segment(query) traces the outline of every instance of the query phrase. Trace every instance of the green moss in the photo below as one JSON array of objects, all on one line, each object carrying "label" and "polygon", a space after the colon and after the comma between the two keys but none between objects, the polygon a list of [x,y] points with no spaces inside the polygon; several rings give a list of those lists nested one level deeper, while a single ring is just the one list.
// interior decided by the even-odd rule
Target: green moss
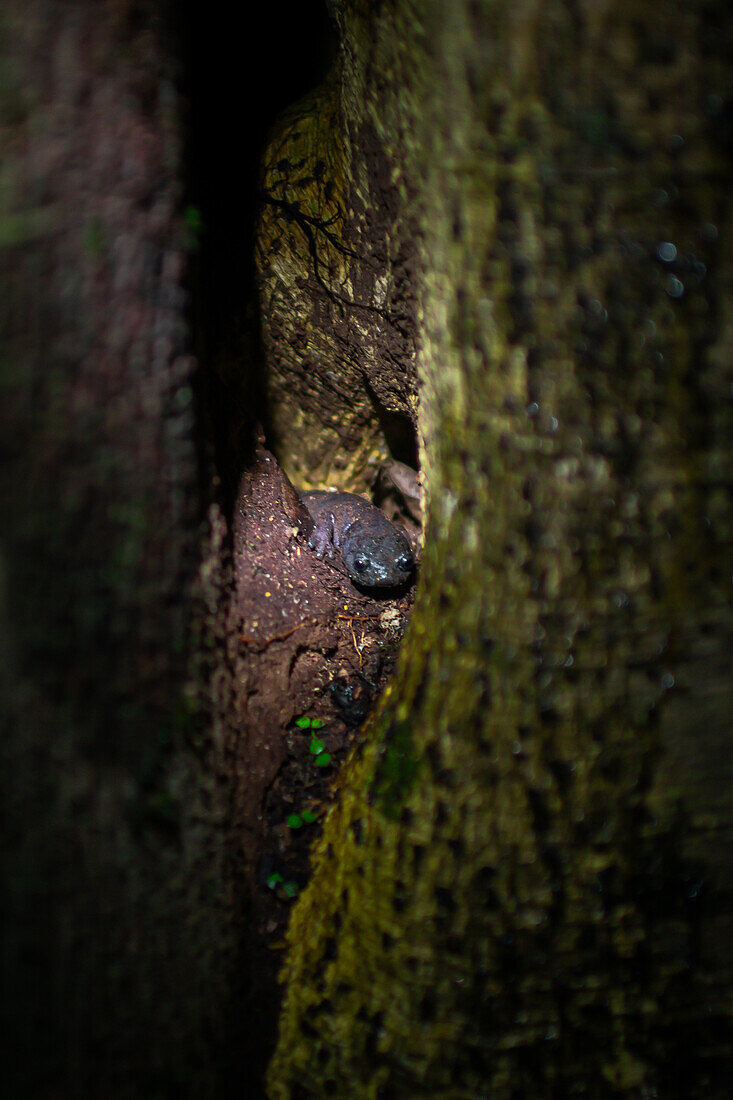
[{"label": "green moss", "polygon": [[[700,1058],[706,991],[692,985],[684,964],[693,937],[669,823],[647,804],[659,752],[657,720],[670,637],[684,615],[696,615],[695,589],[681,577],[701,544],[693,513],[708,515],[716,499],[706,484],[704,505],[685,489],[692,469],[709,454],[705,423],[694,421],[697,377],[722,399],[726,384],[698,344],[719,307],[711,283],[700,283],[681,306],[664,288],[653,246],[673,232],[683,251],[712,216],[705,197],[715,157],[674,178],[685,198],[662,215],[651,198],[670,173],[668,105],[684,95],[691,116],[702,100],[673,60],[649,71],[656,107],[636,116],[632,95],[644,59],[627,45],[655,32],[653,6],[615,7],[612,20],[583,55],[560,3],[506,13],[495,5],[452,4],[450,28],[439,3],[421,7],[422,39],[403,33],[414,8],[403,3],[363,25],[350,3],[334,1],[344,23],[352,72],[345,74],[341,101],[351,137],[367,115],[421,217],[417,234],[424,263],[410,270],[419,304],[420,433],[430,507],[418,596],[398,671],[361,754],[352,759],[313,856],[314,876],[294,910],[283,977],[286,994],[268,1088],[276,1100],[298,1095],[491,1097],[672,1092],[684,1051]],[[380,162],[379,151],[354,144],[351,171],[359,185]],[[666,859],[675,869],[661,891],[652,870]],[[710,558],[699,552],[694,577],[711,581]],[[578,84],[590,114],[564,95]],[[395,200],[394,221],[407,214]]]},{"label": "green moss", "polygon": [[372,794],[390,817],[396,816],[418,773],[418,759],[411,730],[407,723],[394,720],[389,727],[385,739],[385,745],[380,754],[375,768],[371,788]]}]

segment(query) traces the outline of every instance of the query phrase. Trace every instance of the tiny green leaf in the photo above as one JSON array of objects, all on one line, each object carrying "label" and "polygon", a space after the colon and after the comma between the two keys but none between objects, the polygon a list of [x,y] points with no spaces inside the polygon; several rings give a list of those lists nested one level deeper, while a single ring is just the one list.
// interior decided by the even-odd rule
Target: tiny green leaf
[{"label": "tiny green leaf", "polygon": [[310,824],[316,821],[318,816],[317,813],[310,810],[304,810],[301,815],[303,823]]},{"label": "tiny green leaf", "polygon": [[331,761],[331,755],[327,752],[323,752],[317,757],[315,762],[317,766],[321,767],[325,767],[329,765]]},{"label": "tiny green leaf", "polygon": [[325,746],[324,742],[321,740],[316,738],[312,738],[310,745],[310,752],[315,755],[317,755],[322,752]]},{"label": "tiny green leaf", "polygon": [[303,819],[300,815],[296,814],[291,814],[286,818],[286,823],[290,829],[296,829],[300,828],[303,824]]},{"label": "tiny green leaf", "polygon": [[311,727],[311,719],[307,717],[301,717],[296,719],[295,723],[299,728],[303,729],[307,729]]},{"label": "tiny green leaf", "polygon": [[283,882],[283,877],[278,872],[274,872],[267,878],[266,883],[269,889],[273,889],[279,884]]},{"label": "tiny green leaf", "polygon": [[317,718],[311,721],[311,728],[316,729],[321,729],[325,724],[325,720]]},{"label": "tiny green leaf", "polygon": [[292,882],[288,882],[284,884],[283,889],[284,893],[289,897],[295,897],[298,892],[298,887],[296,883]]}]

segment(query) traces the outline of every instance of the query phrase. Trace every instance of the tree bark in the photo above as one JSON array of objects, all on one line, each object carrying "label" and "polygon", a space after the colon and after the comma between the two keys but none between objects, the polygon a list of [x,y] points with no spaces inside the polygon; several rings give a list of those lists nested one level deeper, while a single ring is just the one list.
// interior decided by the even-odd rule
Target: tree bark
[{"label": "tree bark", "polygon": [[[371,464],[388,454],[408,461],[417,435],[429,502],[419,596],[400,668],[346,775],[316,854],[314,881],[292,914],[279,1045],[270,1069],[271,1096],[726,1096],[730,1074],[731,880],[731,396],[730,23],[719,0],[670,7],[661,21],[652,2],[592,4],[333,0],[343,47],[327,87],[286,116],[267,154],[259,254],[274,444],[295,482],[365,489]],[[191,228],[180,215],[180,109],[163,4],[8,3],[2,10],[0,61],[3,453],[0,588],[4,925],[3,939],[4,1085],[14,1095],[220,1095],[247,1086],[245,1031],[260,1034],[241,1009],[246,914],[242,914],[231,780],[237,637],[222,637],[224,529],[216,520],[194,592],[202,506],[184,285]],[[198,629],[198,660],[213,663],[210,707],[191,694],[186,640]]]},{"label": "tree bark", "polygon": [[265,332],[274,374],[271,392],[285,466],[359,481],[359,468],[337,453],[377,456],[388,447],[383,411],[410,418],[418,434],[429,507],[418,597],[398,671],[353,760],[315,852],[314,876],[291,919],[279,1044],[268,1074],[270,1096],[725,1096],[729,1079],[733,787],[730,762],[731,665],[731,386],[730,25],[723,3],[652,4],[446,2],[373,4],[333,0],[342,46],[337,70],[324,92],[286,118],[267,155],[260,256]]},{"label": "tree bark", "polygon": [[[185,284],[189,232],[181,211],[181,112],[174,51],[165,5],[156,4],[30,3],[3,4],[0,51],[0,135],[3,147],[0,246],[3,428],[2,433],[0,591],[3,843],[2,1032],[3,1091],[15,1097],[214,1095],[227,1075],[234,1020],[232,991],[239,950],[226,874],[220,739],[204,728],[196,697],[188,694],[190,638],[196,616],[216,620],[216,583],[194,593],[202,505]],[[222,551],[212,546],[209,573]]]}]

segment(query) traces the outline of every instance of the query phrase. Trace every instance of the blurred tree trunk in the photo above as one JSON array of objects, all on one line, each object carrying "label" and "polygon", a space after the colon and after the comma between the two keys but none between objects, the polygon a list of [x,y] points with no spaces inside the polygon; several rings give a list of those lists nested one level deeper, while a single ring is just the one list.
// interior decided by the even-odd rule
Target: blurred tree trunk
[{"label": "blurred tree trunk", "polygon": [[227,791],[217,779],[219,748],[201,737],[186,685],[202,499],[196,441],[185,283],[188,235],[181,211],[181,110],[166,5],[8,2],[0,14],[0,277],[2,432],[0,582],[2,841],[2,1091],[15,1097],[214,1095],[226,1074],[233,1020],[231,989],[237,950],[225,880],[222,810]]},{"label": "blurred tree trunk", "polygon": [[328,87],[285,118],[268,152],[259,257],[274,414],[290,469],[354,474],[337,448],[385,451],[384,413],[411,418],[419,437],[429,508],[418,597],[398,674],[371,725],[316,850],[314,877],[291,918],[280,1039],[268,1078],[271,1097],[727,1096],[732,927],[731,669],[733,261],[731,250],[731,22],[722,1],[677,4],[451,0],[381,4],[332,0],[342,39],[340,65]]}]

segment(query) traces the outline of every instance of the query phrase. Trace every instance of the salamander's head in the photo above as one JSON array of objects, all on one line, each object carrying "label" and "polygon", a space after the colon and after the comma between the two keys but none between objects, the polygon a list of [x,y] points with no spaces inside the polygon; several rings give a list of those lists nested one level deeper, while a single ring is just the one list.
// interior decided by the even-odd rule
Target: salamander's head
[{"label": "salamander's head", "polygon": [[343,536],[341,548],[343,560],[352,582],[364,587],[396,587],[410,580],[415,568],[415,561],[408,538],[400,528],[393,525],[388,533],[374,534],[369,525],[357,521],[349,526]]}]

